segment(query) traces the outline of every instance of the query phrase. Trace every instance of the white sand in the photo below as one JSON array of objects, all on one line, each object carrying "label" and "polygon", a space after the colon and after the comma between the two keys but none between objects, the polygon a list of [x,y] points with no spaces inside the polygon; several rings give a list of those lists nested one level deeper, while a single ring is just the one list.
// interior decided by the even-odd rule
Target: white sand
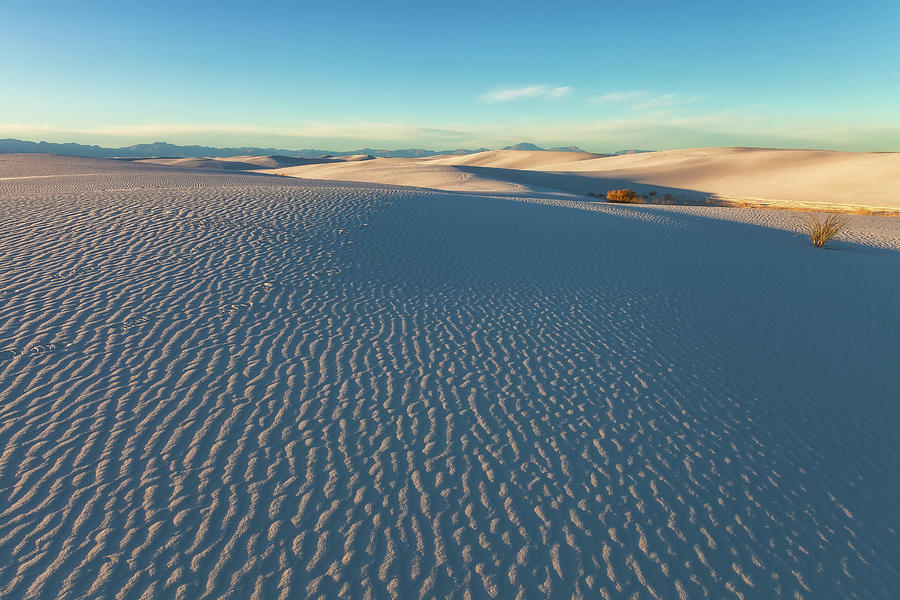
[{"label": "white sand", "polygon": [[839,205],[849,210],[862,207],[900,210],[900,153],[863,153],[735,148],[712,148],[608,156],[570,152],[490,151],[471,155],[420,159],[376,159],[365,164],[345,164],[330,166],[302,166],[276,170],[281,174],[301,177],[382,183],[405,181],[407,185],[447,190],[500,191],[506,181],[506,191],[554,189],[575,194],[604,193],[611,189],[630,187],[641,193],[670,194],[677,199],[762,200],[783,206]]},{"label": "white sand", "polygon": [[0,156],[0,597],[5,598],[857,598],[894,598],[900,586],[900,476],[895,463],[900,427],[900,318],[900,219],[857,217],[849,239],[819,251],[789,232],[798,216],[789,211],[614,206],[545,196],[457,193],[46,156]]},{"label": "white sand", "polygon": [[345,162],[276,169],[268,172],[281,175],[296,176],[304,178],[362,182],[419,187],[444,190],[484,192],[521,192],[534,191],[538,187],[525,184],[517,184],[501,177],[495,178],[488,174],[467,172],[452,165],[424,159],[392,158],[378,158],[363,162]]},{"label": "white sand", "polygon": [[151,164],[195,169],[225,171],[260,170],[266,170],[310,165],[331,164],[349,162],[359,162],[373,159],[374,157],[367,155],[353,155],[337,157],[319,158],[309,158],[278,156],[245,156],[198,158],[159,158],[131,159],[127,161],[136,164]]}]

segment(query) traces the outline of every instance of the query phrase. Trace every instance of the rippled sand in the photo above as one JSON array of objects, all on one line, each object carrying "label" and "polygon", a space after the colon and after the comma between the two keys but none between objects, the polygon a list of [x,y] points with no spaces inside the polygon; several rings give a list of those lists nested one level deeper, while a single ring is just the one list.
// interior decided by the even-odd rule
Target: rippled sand
[{"label": "rippled sand", "polygon": [[798,215],[779,211],[610,206],[551,197],[478,195],[234,173],[210,173],[85,159],[15,156],[0,158],[0,595],[11,598],[895,598],[900,585],[900,473],[895,462],[900,439],[900,219],[856,218],[850,239],[819,251],[792,233]]}]

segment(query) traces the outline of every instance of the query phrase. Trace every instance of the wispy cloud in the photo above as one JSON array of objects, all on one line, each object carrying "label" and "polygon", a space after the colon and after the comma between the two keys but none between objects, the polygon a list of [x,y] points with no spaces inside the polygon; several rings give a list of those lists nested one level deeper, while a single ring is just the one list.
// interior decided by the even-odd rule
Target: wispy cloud
[{"label": "wispy cloud", "polygon": [[487,102],[505,102],[529,98],[561,98],[570,95],[575,89],[570,86],[566,86],[554,87],[546,85],[533,85],[524,87],[496,89],[485,94],[480,98]]},{"label": "wispy cloud", "polygon": [[630,91],[621,91],[609,93],[590,99],[595,102],[621,102],[638,99],[646,96],[647,92],[639,90],[634,90]]},{"label": "wispy cloud", "polygon": [[640,111],[657,110],[698,101],[699,97],[690,97],[672,93],[665,93],[653,95],[647,91],[639,90],[618,91],[591,98],[590,101],[596,103],[625,103],[630,110]]}]

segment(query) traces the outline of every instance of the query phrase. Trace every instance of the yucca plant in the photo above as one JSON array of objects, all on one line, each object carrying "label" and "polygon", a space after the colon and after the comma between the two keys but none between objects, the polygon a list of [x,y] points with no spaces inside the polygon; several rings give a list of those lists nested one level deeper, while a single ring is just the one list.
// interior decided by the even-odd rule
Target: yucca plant
[{"label": "yucca plant", "polygon": [[822,220],[818,213],[810,213],[805,226],[805,230],[810,237],[812,242],[815,247],[821,247],[834,237],[847,228],[851,219],[848,216],[840,214],[832,214]]}]

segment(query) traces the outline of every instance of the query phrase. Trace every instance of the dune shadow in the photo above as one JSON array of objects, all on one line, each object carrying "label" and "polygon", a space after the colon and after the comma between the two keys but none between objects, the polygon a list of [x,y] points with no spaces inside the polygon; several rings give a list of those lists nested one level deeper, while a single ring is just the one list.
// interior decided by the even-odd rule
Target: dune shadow
[{"label": "dune shadow", "polygon": [[486,178],[559,191],[584,196],[605,194],[612,189],[630,188],[642,196],[642,204],[706,206],[726,205],[715,194],[693,189],[648,184],[627,179],[615,178],[605,178],[569,173],[559,173],[501,168],[469,166],[464,165],[454,167],[461,171]]},{"label": "dune shadow", "polygon": [[791,201],[778,199],[729,197],[714,193],[688,188],[650,184],[631,179],[598,177],[569,172],[560,173],[462,165],[455,167],[460,171],[486,178],[554,190],[570,194],[582,195],[602,199],[610,190],[628,188],[636,192],[640,197],[638,204],[673,206],[706,206],[810,211],[900,217],[900,211],[886,207],[870,207],[857,205]]}]

